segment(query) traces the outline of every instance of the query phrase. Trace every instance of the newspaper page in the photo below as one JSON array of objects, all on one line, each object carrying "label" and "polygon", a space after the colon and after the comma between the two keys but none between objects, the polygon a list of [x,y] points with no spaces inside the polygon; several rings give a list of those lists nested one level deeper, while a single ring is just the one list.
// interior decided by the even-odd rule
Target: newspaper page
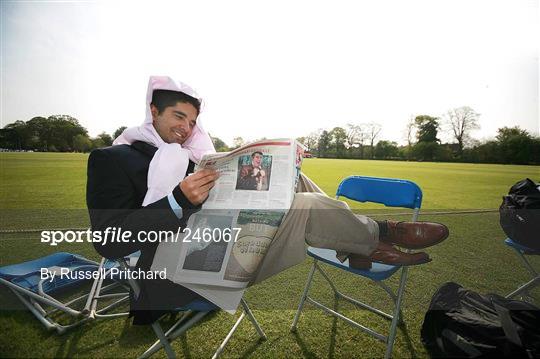
[{"label": "newspaper page", "polygon": [[[200,211],[190,216],[186,227],[174,243],[161,243],[156,253],[152,269],[167,267],[167,276],[169,280],[187,287],[205,297],[224,309],[236,308],[245,288],[254,277],[285,215],[290,207],[299,178],[304,149],[303,145],[293,139],[262,140],[242,147],[231,152],[206,155],[199,164],[197,168],[212,168],[220,171],[220,176]],[[223,291],[227,291],[227,296],[223,296]]]},{"label": "newspaper page", "polygon": [[298,174],[298,150],[303,148],[292,139],[261,141],[247,145],[225,155],[221,154],[205,156],[198,168],[215,168],[222,174],[211,191],[201,210],[190,217],[184,235],[192,238],[183,238],[183,247],[179,254],[179,262],[173,281],[177,283],[192,283],[239,288],[245,288],[255,274],[292,202]]}]

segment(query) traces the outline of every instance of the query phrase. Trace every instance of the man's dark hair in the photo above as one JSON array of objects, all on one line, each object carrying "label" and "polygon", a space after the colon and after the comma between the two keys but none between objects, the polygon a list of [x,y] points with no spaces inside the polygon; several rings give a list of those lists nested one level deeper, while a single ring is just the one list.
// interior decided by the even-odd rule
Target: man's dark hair
[{"label": "man's dark hair", "polygon": [[251,155],[252,159],[256,154],[261,154],[259,155],[263,156],[263,153],[259,151],[255,151],[257,152],[253,152]]},{"label": "man's dark hair", "polygon": [[197,115],[199,114],[201,105],[199,101],[193,97],[181,92],[168,90],[154,90],[152,95],[152,99],[151,103],[158,109],[158,113],[160,114],[164,111],[166,107],[175,106],[178,102],[183,103],[188,103],[194,106],[197,111]]}]

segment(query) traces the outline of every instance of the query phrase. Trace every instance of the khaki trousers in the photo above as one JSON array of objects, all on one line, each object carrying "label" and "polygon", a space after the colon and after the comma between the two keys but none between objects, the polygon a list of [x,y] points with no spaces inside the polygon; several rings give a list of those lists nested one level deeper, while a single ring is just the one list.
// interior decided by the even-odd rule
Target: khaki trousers
[{"label": "khaki trousers", "polygon": [[282,222],[252,284],[258,283],[267,278],[301,262],[305,259],[306,245],[322,248],[327,248],[345,253],[344,258],[349,253],[355,253],[369,255],[374,251],[378,244],[379,231],[377,223],[369,217],[355,215],[345,202],[332,199],[325,194],[319,187],[306,176],[302,174],[291,208]]}]

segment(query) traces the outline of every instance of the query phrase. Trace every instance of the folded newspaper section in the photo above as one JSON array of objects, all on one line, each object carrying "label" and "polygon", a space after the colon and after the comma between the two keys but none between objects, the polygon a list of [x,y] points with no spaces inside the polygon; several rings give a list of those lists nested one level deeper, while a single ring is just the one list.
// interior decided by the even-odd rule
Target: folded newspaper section
[{"label": "folded newspaper section", "polygon": [[[176,243],[160,243],[154,259],[152,270],[167,268],[167,278],[176,283],[185,285],[224,309],[236,308],[241,297],[242,291],[256,275],[280,225],[292,202],[299,178],[304,149],[303,145],[292,139],[262,140],[243,146],[231,152],[205,155],[197,167],[217,169],[221,174],[200,211],[191,216],[183,233],[179,234]],[[215,299],[220,297],[219,290],[229,289],[229,294],[219,302]],[[231,295],[230,289],[238,289],[238,295]]]},{"label": "folded newspaper section", "polygon": [[241,230],[238,240],[233,244],[232,253],[225,271],[224,279],[233,281],[237,281],[247,283],[251,281],[267,251],[273,239],[284,216],[285,212],[254,210],[252,211],[241,211],[237,221],[238,226]]}]

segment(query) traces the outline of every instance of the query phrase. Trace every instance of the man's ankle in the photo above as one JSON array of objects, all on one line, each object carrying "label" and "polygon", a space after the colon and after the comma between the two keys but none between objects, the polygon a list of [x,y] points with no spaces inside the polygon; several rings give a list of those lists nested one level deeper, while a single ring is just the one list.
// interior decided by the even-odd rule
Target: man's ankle
[{"label": "man's ankle", "polygon": [[384,221],[374,221],[378,224],[379,228],[379,238],[383,238],[388,236],[388,224],[387,220],[382,220]]}]

